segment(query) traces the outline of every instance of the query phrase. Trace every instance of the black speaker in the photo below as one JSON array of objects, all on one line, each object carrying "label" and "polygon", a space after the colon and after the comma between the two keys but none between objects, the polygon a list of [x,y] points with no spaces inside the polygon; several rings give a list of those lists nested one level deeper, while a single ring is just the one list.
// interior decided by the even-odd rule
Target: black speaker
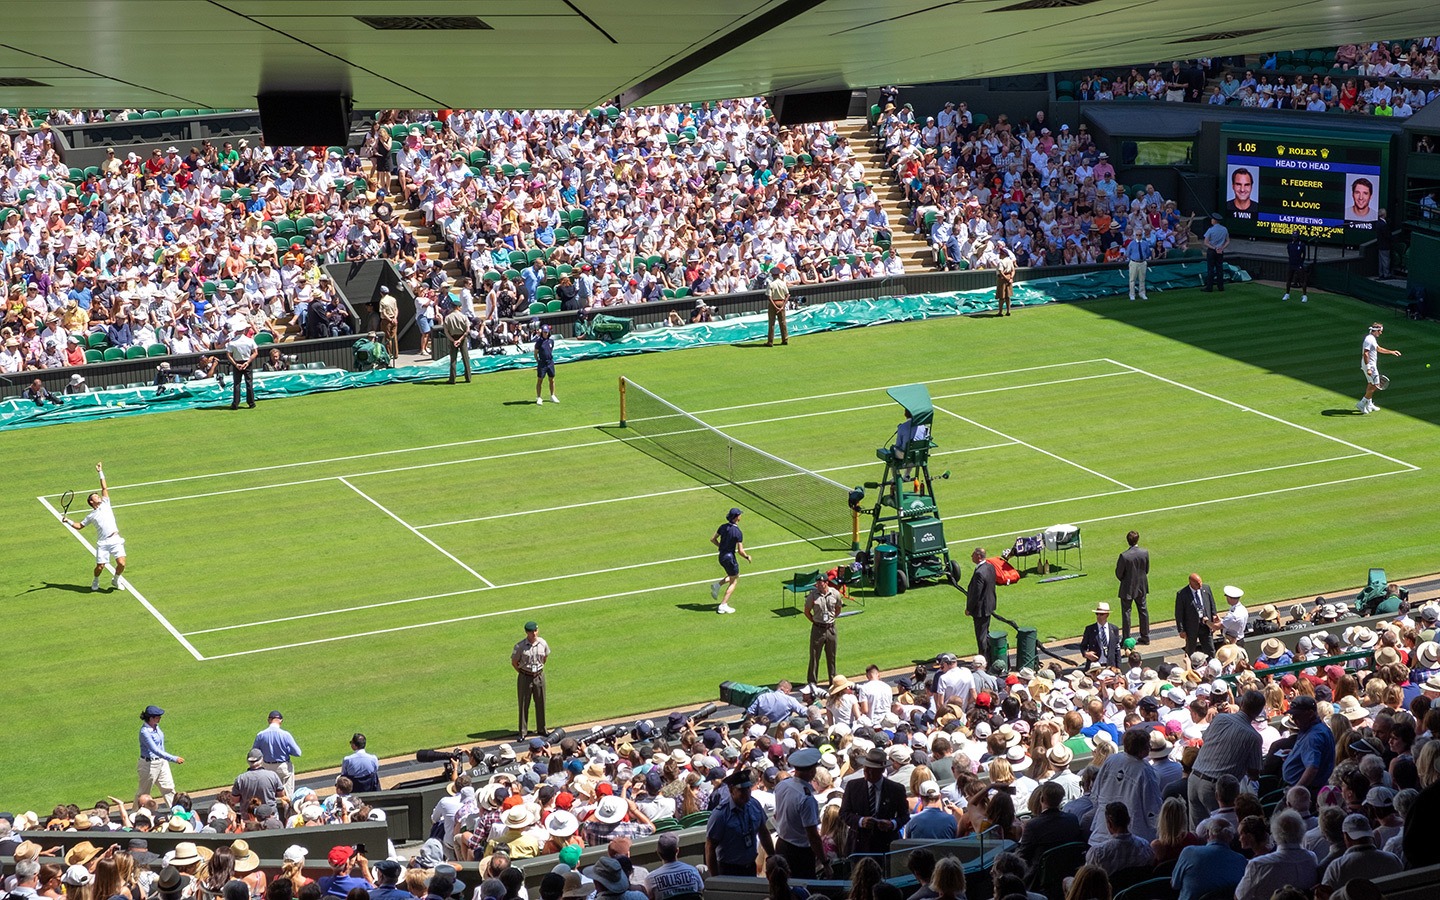
[{"label": "black speaker", "polygon": [[780,94],[773,97],[772,106],[776,120],[782,126],[839,120],[848,117],[851,98],[851,90]]},{"label": "black speaker", "polygon": [[274,146],[345,146],[348,142],[353,101],[349,96],[331,92],[277,92],[259,95],[257,99],[263,137],[266,144]]}]

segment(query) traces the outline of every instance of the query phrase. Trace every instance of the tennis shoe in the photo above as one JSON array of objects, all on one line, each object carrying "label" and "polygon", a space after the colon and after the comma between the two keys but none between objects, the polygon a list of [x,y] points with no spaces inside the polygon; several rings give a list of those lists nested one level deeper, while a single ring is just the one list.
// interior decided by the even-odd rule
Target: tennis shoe
[{"label": "tennis shoe", "polygon": [[1368,414],[1371,410],[1363,398],[1357,402],[1356,409],[1363,414]]},{"label": "tennis shoe", "polygon": [[1379,411],[1381,408],[1372,401],[1367,402],[1367,408],[1369,412]]},{"label": "tennis shoe", "polygon": [[119,590],[123,590],[127,588],[127,584],[122,577],[117,577],[112,580],[111,585],[112,589]]},{"label": "tennis shoe", "polygon": [[732,614],[736,612],[735,608],[732,607],[727,604],[722,604],[720,608],[720,612],[727,614]]},{"label": "tennis shoe", "polygon": [[97,592],[100,590],[100,586],[98,578],[92,580],[92,583],[90,589],[93,592]]},{"label": "tennis shoe", "polygon": [[1140,296],[1140,300],[1144,301],[1148,300],[1148,295],[1144,293],[1143,292]]},{"label": "tennis shoe", "polygon": [[550,396],[550,402],[558,404],[560,402],[557,396],[553,392]]},{"label": "tennis shoe", "polygon": [[543,405],[543,399],[539,397],[537,397],[536,401],[535,401],[537,405]]},{"label": "tennis shoe", "polygon": [[1308,303],[1308,295],[1302,294],[1301,301],[1303,303]]},{"label": "tennis shoe", "polygon": [[1288,291],[1282,295],[1282,301],[1287,301],[1290,299],[1290,295]]},{"label": "tennis shoe", "polygon": [[718,600],[719,596],[720,582],[711,583],[710,590],[713,599]]}]

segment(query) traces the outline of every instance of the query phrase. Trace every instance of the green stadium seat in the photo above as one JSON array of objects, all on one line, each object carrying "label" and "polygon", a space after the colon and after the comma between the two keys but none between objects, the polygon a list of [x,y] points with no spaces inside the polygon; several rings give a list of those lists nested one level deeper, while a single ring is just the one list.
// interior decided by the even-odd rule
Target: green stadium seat
[{"label": "green stadium seat", "polygon": [[273,344],[275,340],[274,335],[267,331],[258,331],[254,337],[256,345],[264,345]]},{"label": "green stadium seat", "polygon": [[165,109],[160,112],[160,118],[175,118],[180,116],[180,113],[178,109]]},{"label": "green stadium seat", "polygon": [[84,170],[79,168],[71,167],[69,170],[69,180],[73,182],[81,182],[84,178]]},{"label": "green stadium seat", "polygon": [[169,354],[169,349],[163,344],[157,343],[149,346],[146,351],[147,357],[161,357]]},{"label": "green stadium seat", "polygon": [[296,230],[296,224],[294,220],[286,218],[275,220],[275,234],[278,236],[291,236],[295,234]]},{"label": "green stadium seat", "polygon": [[691,289],[687,287],[679,287],[674,290],[674,295],[675,299],[682,299],[691,295]]},{"label": "green stadium seat", "polygon": [[104,361],[118,361],[126,358],[126,352],[123,348],[115,347],[110,347],[103,351],[103,355]]},{"label": "green stadium seat", "polygon": [[141,113],[141,120],[153,120],[161,118],[161,112],[152,110],[148,110]]},{"label": "green stadium seat", "polygon": [[188,109],[180,109],[178,114],[182,117],[187,117],[199,115],[199,109]]},{"label": "green stadium seat", "polygon": [[489,283],[497,282],[501,280],[501,273],[492,270],[490,271],[486,271],[482,277],[482,282]]},{"label": "green stadium seat", "polygon": [[125,358],[130,360],[146,358],[146,348],[140,345],[134,345],[125,350]]},{"label": "green stadium seat", "polygon": [[97,332],[89,335],[87,345],[89,349],[104,350],[108,345],[108,337],[102,332]]},{"label": "green stadium seat", "polygon": [[86,350],[84,354],[87,364],[98,363],[103,361],[104,355],[101,350]]},{"label": "green stadium seat", "polygon": [[536,302],[539,304],[547,303],[555,298],[555,293],[553,288],[544,285],[537,287],[536,294]]},{"label": "green stadium seat", "polygon": [[556,313],[562,311],[562,301],[558,299],[552,299],[546,303],[546,311],[549,313]]},{"label": "green stadium seat", "polygon": [[545,303],[535,302],[530,304],[529,309],[529,315],[538,315],[547,312],[547,308]]},{"label": "green stadium seat", "polygon": [[569,232],[572,239],[579,239],[584,237],[587,233],[587,229],[585,225],[575,225],[570,228]]},{"label": "green stadium seat", "polygon": [[508,281],[514,280],[520,278],[520,273],[517,269],[511,268],[505,270],[503,274],[504,279]]},{"label": "green stadium seat", "polygon": [[525,261],[526,265],[533,263],[538,259],[543,259],[545,255],[545,251],[538,249],[534,249],[525,254]]}]

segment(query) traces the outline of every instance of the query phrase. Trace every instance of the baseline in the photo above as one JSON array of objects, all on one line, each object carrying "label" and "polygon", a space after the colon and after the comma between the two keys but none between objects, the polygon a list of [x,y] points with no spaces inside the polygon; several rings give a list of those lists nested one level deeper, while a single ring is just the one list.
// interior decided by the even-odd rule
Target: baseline
[{"label": "baseline", "polygon": [[[134,596],[140,603],[180,644],[189,653],[198,661],[204,661],[208,658],[203,656],[184,635],[175,628],[163,614],[149,602],[133,584],[129,577],[124,577],[124,589]],[[96,551],[94,545],[80,532],[62,523],[65,516],[44,497],[35,498],[49,510],[66,531],[71,533],[89,552],[93,558]],[[106,569],[114,573],[113,565],[107,564]]]}]

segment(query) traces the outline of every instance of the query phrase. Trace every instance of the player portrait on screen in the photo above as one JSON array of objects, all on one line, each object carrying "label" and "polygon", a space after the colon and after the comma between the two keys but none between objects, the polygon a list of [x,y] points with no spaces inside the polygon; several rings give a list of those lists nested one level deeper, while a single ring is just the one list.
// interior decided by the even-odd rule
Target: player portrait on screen
[{"label": "player portrait on screen", "polygon": [[1254,218],[1258,199],[1255,193],[1255,175],[1252,169],[1246,166],[1230,166],[1228,170],[1229,180],[1226,210],[1239,218]]},{"label": "player portrait on screen", "polygon": [[1369,176],[1348,176],[1347,181],[1347,189],[1348,201],[1344,218],[1348,221],[1373,221],[1377,219],[1378,204],[1375,195],[1375,182]]}]

